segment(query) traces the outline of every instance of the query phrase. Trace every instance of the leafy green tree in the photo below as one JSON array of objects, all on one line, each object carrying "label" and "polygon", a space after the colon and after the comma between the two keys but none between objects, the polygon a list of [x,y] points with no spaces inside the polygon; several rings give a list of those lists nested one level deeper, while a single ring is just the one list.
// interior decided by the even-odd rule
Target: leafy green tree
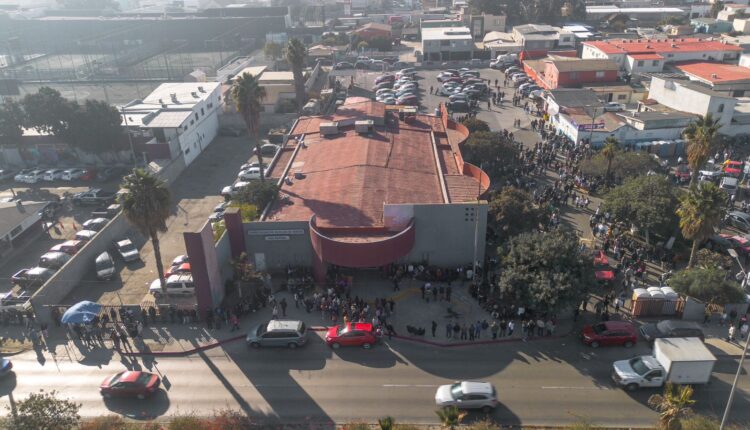
[{"label": "leafy green tree", "polygon": [[171,207],[171,194],[166,184],[154,175],[141,169],[134,169],[133,173],[124,177],[122,187],[125,191],[122,200],[123,211],[128,221],[143,234],[150,238],[153,247],[158,277],[163,291],[165,287],[164,271],[162,261],[158,234],[167,231],[166,220],[170,217]]},{"label": "leafy green tree", "polygon": [[[266,96],[265,89],[260,86],[256,77],[248,73],[244,73],[236,79],[235,83],[232,89],[232,96],[237,107],[248,129],[250,135],[255,141],[255,154],[261,166],[263,165],[263,160],[261,150],[261,141],[259,137],[260,125],[260,114],[263,110],[262,101]],[[264,169],[260,169],[260,180],[265,181],[265,174]]]},{"label": "leafy green tree", "polygon": [[504,187],[501,192],[494,195],[489,203],[488,226],[493,233],[496,240],[502,242],[521,233],[530,232],[538,228],[540,224],[546,221],[547,215],[544,209],[537,207],[529,193],[516,187]]},{"label": "leafy green tree", "polygon": [[498,255],[503,255],[502,262],[503,269],[499,281],[500,292],[504,300],[522,304],[539,312],[559,312],[580,302],[596,285],[592,257],[582,254],[578,238],[575,233],[563,230],[555,230],[550,232],[538,232],[524,233],[511,238],[509,244],[498,251]]},{"label": "leafy green tree", "polygon": [[8,405],[7,409],[11,412],[11,416],[8,420],[7,428],[17,430],[71,430],[77,428],[80,417],[79,412],[81,405],[66,399],[57,399],[57,391],[46,392],[40,389],[39,393],[33,393],[23,400],[19,401],[14,408]]},{"label": "leafy green tree", "polygon": [[666,176],[658,175],[648,175],[629,179],[624,184],[614,188],[604,196],[603,210],[609,212],[613,220],[634,225],[643,232],[647,241],[652,232],[666,235],[670,234],[676,226],[677,219],[674,213],[678,203],[678,190]]},{"label": "leafy green tree", "polygon": [[682,134],[688,142],[687,149],[687,158],[689,166],[691,170],[691,178],[690,185],[693,186],[696,182],[699,176],[699,172],[704,166],[711,154],[716,149],[718,138],[718,132],[721,126],[718,119],[714,119],[710,113],[701,117],[689,125]]},{"label": "leafy green tree", "polygon": [[58,91],[49,87],[41,87],[37,93],[33,94],[28,94],[23,98],[22,103],[29,125],[41,133],[51,133],[59,137],[63,137],[66,130],[68,122],[73,114],[75,109],[74,104],[63,98]]},{"label": "leafy green tree", "polygon": [[483,132],[489,132],[490,128],[487,122],[481,120],[475,117],[468,117],[461,122],[462,126],[463,125],[467,128],[470,133]]},{"label": "leafy green tree", "polygon": [[480,14],[482,13],[496,15],[500,15],[504,13],[507,5],[507,1],[495,0],[470,0],[469,4],[473,14]]},{"label": "leafy green tree", "polygon": [[306,98],[305,83],[303,73],[303,67],[305,63],[307,55],[307,48],[299,39],[293,38],[287,43],[286,56],[287,60],[291,66],[294,78],[295,91],[297,103],[297,106],[301,109],[307,101]]},{"label": "leafy green tree", "polygon": [[680,386],[676,389],[670,382],[665,387],[663,395],[655,394],[649,397],[648,404],[659,412],[658,428],[662,430],[680,430],[680,418],[691,416],[692,412],[691,406],[696,402],[692,400],[693,390],[692,386]]},{"label": "leafy green tree", "polygon": [[395,420],[390,416],[385,416],[387,417],[379,418],[378,420],[378,424],[381,430],[393,430],[395,425]]},{"label": "leafy green tree", "polygon": [[477,132],[470,135],[470,136],[462,148],[462,152],[464,160],[477,166],[482,165],[484,170],[495,180],[510,172],[519,154],[518,147],[501,133],[495,132]]},{"label": "leafy green tree", "polygon": [[460,410],[454,406],[448,407],[436,410],[436,414],[437,414],[440,420],[443,425],[448,427],[452,430],[458,425],[459,425],[464,418],[467,414],[466,412]]},{"label": "leafy green tree", "polygon": [[6,99],[0,106],[0,145],[7,145],[19,143],[23,134],[23,129],[26,122],[26,117],[21,105],[17,102],[11,99]]},{"label": "leafy green tree", "polygon": [[274,183],[270,181],[250,181],[248,185],[243,188],[238,194],[237,200],[243,203],[248,203],[255,206],[258,210],[263,211],[266,206],[275,198],[279,190],[278,186]]},{"label": "leafy green tree", "polygon": [[713,251],[706,248],[701,248],[698,252],[696,259],[696,267],[707,269],[716,268],[726,271],[732,267],[733,261],[729,255],[724,254]]},{"label": "leafy green tree", "polygon": [[91,153],[98,154],[110,151],[116,151],[123,148],[123,131],[120,114],[116,108],[103,101],[87,100],[81,107],[77,102],[72,104],[73,110],[66,129],[62,136],[65,141],[73,147]]},{"label": "leafy green tree", "polygon": [[264,49],[264,54],[267,58],[271,58],[275,60],[279,59],[282,55],[283,49],[281,45],[272,41],[270,41],[265,44]]},{"label": "leafy green tree", "polygon": [[690,187],[689,191],[681,197],[679,206],[676,211],[679,218],[679,225],[683,235],[687,239],[693,241],[688,268],[694,266],[699,245],[710,236],[715,234],[715,230],[723,219],[726,213],[727,203],[727,194],[712,183],[701,183]]},{"label": "leafy green tree", "polygon": [[371,39],[368,43],[370,48],[372,48],[382,52],[388,52],[392,51],[393,47],[393,43],[391,39],[387,37],[378,36]]},{"label": "leafy green tree", "polygon": [[631,151],[625,152],[618,150],[614,156],[618,163],[610,163],[603,151],[599,151],[590,158],[582,160],[580,166],[581,173],[590,176],[597,176],[604,177],[607,173],[608,168],[614,183],[621,179],[637,176],[645,175],[648,171],[654,171],[659,167],[657,162],[647,153]]},{"label": "leafy green tree", "polygon": [[697,299],[705,303],[720,305],[721,306],[732,303],[740,303],[744,301],[745,295],[742,289],[736,282],[726,279],[726,271],[715,267],[709,268],[696,267],[680,271],[668,280],[668,284],[677,292]]}]

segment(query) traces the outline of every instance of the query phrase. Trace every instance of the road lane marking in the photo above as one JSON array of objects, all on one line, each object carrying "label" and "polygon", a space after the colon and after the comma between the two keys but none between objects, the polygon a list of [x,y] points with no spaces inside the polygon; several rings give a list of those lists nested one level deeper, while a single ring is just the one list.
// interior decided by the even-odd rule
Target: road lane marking
[{"label": "road lane marking", "polygon": [[438,385],[428,384],[384,384],[381,386],[388,388],[410,388],[414,387],[421,388],[433,388],[438,387]]},{"label": "road lane marking", "polygon": [[610,387],[584,387],[562,386],[542,386],[541,389],[552,390],[611,390],[614,388]]}]

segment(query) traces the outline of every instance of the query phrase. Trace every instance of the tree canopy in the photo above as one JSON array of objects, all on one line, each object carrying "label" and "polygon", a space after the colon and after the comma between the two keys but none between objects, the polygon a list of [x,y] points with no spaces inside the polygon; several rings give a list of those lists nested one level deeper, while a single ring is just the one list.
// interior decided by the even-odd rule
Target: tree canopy
[{"label": "tree canopy", "polygon": [[[642,152],[614,150],[613,158],[616,161],[611,164],[610,174],[616,183],[626,178],[643,175],[658,168],[658,163],[648,154]],[[602,150],[597,153],[590,158],[583,160],[580,165],[581,173],[588,176],[596,176],[605,177],[609,163],[608,153]]]},{"label": "tree canopy", "polygon": [[84,105],[72,104],[72,112],[66,129],[62,134],[62,138],[73,147],[92,153],[101,153],[123,149],[123,129],[121,125],[121,117],[116,108],[103,101],[87,100]]},{"label": "tree canopy", "polygon": [[[38,393],[32,393],[26,398],[16,403],[14,413],[10,414],[7,424],[7,428],[17,430],[27,430],[56,429],[65,430],[77,428],[79,417],[78,413],[81,405],[66,399],[57,399],[55,390],[48,392],[42,390]],[[8,411],[13,411],[12,407],[7,407]]]},{"label": "tree canopy", "polygon": [[37,93],[32,94],[28,94],[23,98],[22,102],[29,125],[41,133],[50,133],[60,137],[65,132],[68,123],[75,108],[73,104],[61,96],[58,91],[49,87],[41,87]]},{"label": "tree canopy", "polygon": [[545,221],[547,215],[544,209],[536,206],[531,195],[524,190],[514,187],[504,187],[500,193],[495,194],[489,203],[488,227],[492,231],[494,238],[501,242],[519,234],[532,231]]},{"label": "tree canopy", "polygon": [[688,193],[681,196],[680,204],[676,211],[679,218],[679,225],[683,235],[687,239],[693,241],[688,267],[692,267],[695,262],[697,251],[700,243],[715,233],[716,229],[726,214],[727,196],[725,192],[712,183],[700,183],[691,185]]},{"label": "tree canopy", "polygon": [[742,289],[736,281],[726,279],[725,271],[716,267],[696,267],[687,269],[678,272],[668,280],[668,284],[678,293],[695,298],[705,303],[724,305],[732,303],[742,303],[745,299],[745,295]]},{"label": "tree canopy", "polygon": [[9,99],[3,102],[0,106],[0,145],[14,144],[19,142],[23,134],[23,128],[26,121],[26,117],[21,105],[13,100]]},{"label": "tree canopy", "polygon": [[604,211],[609,212],[614,220],[631,224],[644,231],[644,235],[648,237],[649,232],[669,235],[677,225],[677,218],[675,213],[678,203],[678,190],[666,176],[658,175],[647,175],[629,179],[624,184],[614,188],[604,196]]},{"label": "tree canopy", "polygon": [[274,59],[274,60],[278,59],[282,56],[283,52],[283,47],[279,44],[271,41],[266,43],[264,47],[264,55],[268,58]]},{"label": "tree canopy", "polygon": [[274,199],[277,194],[279,189],[277,185],[270,181],[250,181],[248,185],[242,188],[238,194],[237,200],[241,202],[250,204],[256,207],[259,211],[263,211],[268,204]]},{"label": "tree canopy", "polygon": [[555,230],[551,232],[536,232],[526,233],[513,237],[508,245],[499,250],[499,254],[503,255],[502,262],[503,270],[500,275],[499,286],[503,299],[526,306],[540,312],[558,312],[579,303],[596,285],[592,258],[581,253],[579,241],[575,233],[563,230]]},{"label": "tree canopy", "polygon": [[488,123],[475,117],[468,117],[461,122],[462,126],[463,125],[467,128],[470,133],[483,132],[489,132],[490,130]]},{"label": "tree canopy", "polygon": [[369,47],[377,50],[383,52],[390,52],[393,48],[393,43],[390,38],[379,36],[371,39],[368,43]]},{"label": "tree canopy", "polygon": [[496,132],[477,132],[470,135],[462,150],[464,160],[477,166],[482,165],[484,170],[494,179],[500,178],[511,171],[511,166],[513,166],[519,154],[518,148],[507,138],[502,133]]}]

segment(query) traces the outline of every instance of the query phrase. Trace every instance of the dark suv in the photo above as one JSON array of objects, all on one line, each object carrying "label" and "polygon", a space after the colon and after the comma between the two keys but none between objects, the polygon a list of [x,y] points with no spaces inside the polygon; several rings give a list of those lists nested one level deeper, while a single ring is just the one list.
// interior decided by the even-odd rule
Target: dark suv
[{"label": "dark suv", "polygon": [[656,323],[652,323],[646,324],[640,327],[640,333],[649,344],[652,344],[656,338],[670,338],[693,337],[697,337],[704,341],[704,334],[699,324],[694,322],[678,320],[667,320]]}]

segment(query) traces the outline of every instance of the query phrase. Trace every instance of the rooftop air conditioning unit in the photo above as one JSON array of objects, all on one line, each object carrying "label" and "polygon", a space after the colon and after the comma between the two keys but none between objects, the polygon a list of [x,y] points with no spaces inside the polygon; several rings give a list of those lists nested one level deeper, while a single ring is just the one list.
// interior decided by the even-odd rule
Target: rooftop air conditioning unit
[{"label": "rooftop air conditioning unit", "polygon": [[172,102],[177,103],[178,101],[177,102],[177,97],[176,93],[171,93],[170,95]]},{"label": "rooftop air conditioning unit", "polygon": [[718,75],[716,73],[712,73],[711,76],[712,79],[714,79],[718,78]]},{"label": "rooftop air conditioning unit", "polygon": [[205,93],[206,92],[203,86],[198,86],[198,91],[202,93]]},{"label": "rooftop air conditioning unit", "polygon": [[338,129],[338,122],[325,122],[320,124],[320,134],[324,136],[334,135],[338,134],[339,130]]},{"label": "rooftop air conditioning unit", "polygon": [[199,98],[198,94],[196,93],[198,92],[191,92],[191,96],[194,98]]},{"label": "rooftop air conditioning unit", "polygon": [[355,131],[360,134],[368,134],[373,132],[374,128],[374,121],[372,120],[361,120],[359,121],[355,121]]}]

